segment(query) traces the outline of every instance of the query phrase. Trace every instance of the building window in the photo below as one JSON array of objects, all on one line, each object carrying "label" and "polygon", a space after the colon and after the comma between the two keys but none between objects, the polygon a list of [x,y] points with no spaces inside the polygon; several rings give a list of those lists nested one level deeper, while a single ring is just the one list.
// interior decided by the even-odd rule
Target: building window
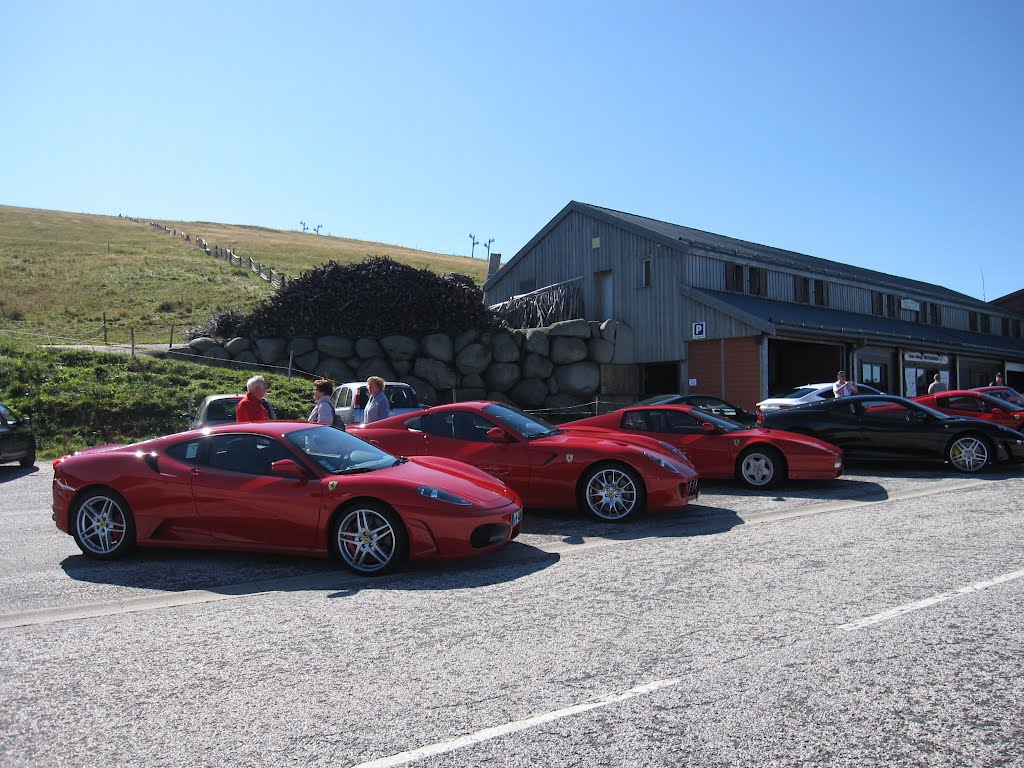
[{"label": "building window", "polygon": [[887,294],[886,297],[886,307],[885,316],[892,318],[897,317],[897,299],[895,295]]},{"label": "building window", "polygon": [[884,316],[885,302],[885,295],[880,292],[872,292],[872,314],[879,317]]},{"label": "building window", "polygon": [[725,263],[726,273],[726,290],[733,292],[743,292],[745,287],[744,274],[744,269],[742,265],[737,264]]},{"label": "building window", "polygon": [[1016,319],[1012,321],[1012,334],[1014,338],[1021,338],[1021,321]]},{"label": "building window", "polygon": [[981,326],[981,332],[986,334],[991,332],[991,317],[986,314],[980,314]]},{"label": "building window", "polygon": [[642,260],[642,266],[641,283],[642,287],[651,287],[651,258],[646,258]]},{"label": "building window", "polygon": [[829,307],[829,298],[828,283],[822,280],[814,280],[815,294],[815,302],[818,306],[825,307]]},{"label": "building window", "polygon": [[977,312],[969,312],[969,330],[976,332],[979,330],[979,316]]},{"label": "building window", "polygon": [[794,289],[795,301],[799,303],[810,304],[810,283],[809,278],[801,276],[794,276]]},{"label": "building window", "polygon": [[862,368],[860,380],[861,382],[885,391],[888,387],[887,378],[887,366],[883,364],[867,363],[862,363]]},{"label": "building window", "polygon": [[918,322],[923,324],[927,324],[929,320],[929,302],[921,302],[920,307],[918,313]]},{"label": "building window", "polygon": [[930,321],[931,325],[938,326],[942,326],[942,318],[941,305],[934,303],[929,304]]},{"label": "building window", "polygon": [[749,267],[749,294],[757,296],[762,296],[766,294],[765,277],[762,269],[754,267]]}]

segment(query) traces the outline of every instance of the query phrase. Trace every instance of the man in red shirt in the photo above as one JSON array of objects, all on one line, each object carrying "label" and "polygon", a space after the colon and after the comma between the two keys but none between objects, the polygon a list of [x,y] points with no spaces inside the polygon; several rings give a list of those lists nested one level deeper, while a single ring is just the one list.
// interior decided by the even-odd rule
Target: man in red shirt
[{"label": "man in red shirt", "polygon": [[262,401],[267,392],[268,388],[263,376],[258,375],[250,378],[246,385],[247,393],[238,403],[236,407],[236,422],[248,422],[269,420],[269,413]]}]

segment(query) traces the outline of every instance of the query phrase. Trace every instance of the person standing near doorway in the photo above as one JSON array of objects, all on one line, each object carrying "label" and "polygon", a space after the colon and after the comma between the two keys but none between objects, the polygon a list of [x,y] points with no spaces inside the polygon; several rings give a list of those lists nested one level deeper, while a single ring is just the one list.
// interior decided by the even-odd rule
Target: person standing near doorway
[{"label": "person standing near doorway", "polygon": [[948,388],[945,383],[941,380],[939,373],[935,373],[933,379],[933,381],[929,384],[927,392],[929,395],[943,392],[947,390]]}]

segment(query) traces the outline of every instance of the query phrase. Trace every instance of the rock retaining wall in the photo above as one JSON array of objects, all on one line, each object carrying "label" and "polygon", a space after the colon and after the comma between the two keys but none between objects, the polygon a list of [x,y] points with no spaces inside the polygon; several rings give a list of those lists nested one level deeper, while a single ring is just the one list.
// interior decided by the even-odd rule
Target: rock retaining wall
[{"label": "rock retaining wall", "polygon": [[614,320],[603,321],[568,320],[547,327],[522,330],[469,331],[456,335],[436,333],[417,339],[399,335],[353,339],[337,336],[282,338],[233,338],[222,344],[210,337],[195,338],[188,346],[170,348],[167,356],[194,359],[198,356],[237,365],[258,364],[287,368],[290,360],[292,368],[337,382],[360,381],[373,375],[413,385],[424,402],[433,404],[455,400],[486,399],[510,402],[525,408],[563,408],[591,401],[601,388],[601,365],[632,358],[633,331]]}]

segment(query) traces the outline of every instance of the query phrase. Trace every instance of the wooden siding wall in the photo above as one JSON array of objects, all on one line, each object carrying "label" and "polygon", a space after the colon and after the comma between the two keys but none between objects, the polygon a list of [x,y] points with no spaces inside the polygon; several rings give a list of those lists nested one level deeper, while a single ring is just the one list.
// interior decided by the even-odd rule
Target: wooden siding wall
[{"label": "wooden siding wall", "polygon": [[720,339],[690,342],[687,370],[688,378],[697,380],[697,385],[686,388],[688,392],[718,396],[753,412],[755,405],[761,398],[760,363],[760,345],[755,337]]}]

